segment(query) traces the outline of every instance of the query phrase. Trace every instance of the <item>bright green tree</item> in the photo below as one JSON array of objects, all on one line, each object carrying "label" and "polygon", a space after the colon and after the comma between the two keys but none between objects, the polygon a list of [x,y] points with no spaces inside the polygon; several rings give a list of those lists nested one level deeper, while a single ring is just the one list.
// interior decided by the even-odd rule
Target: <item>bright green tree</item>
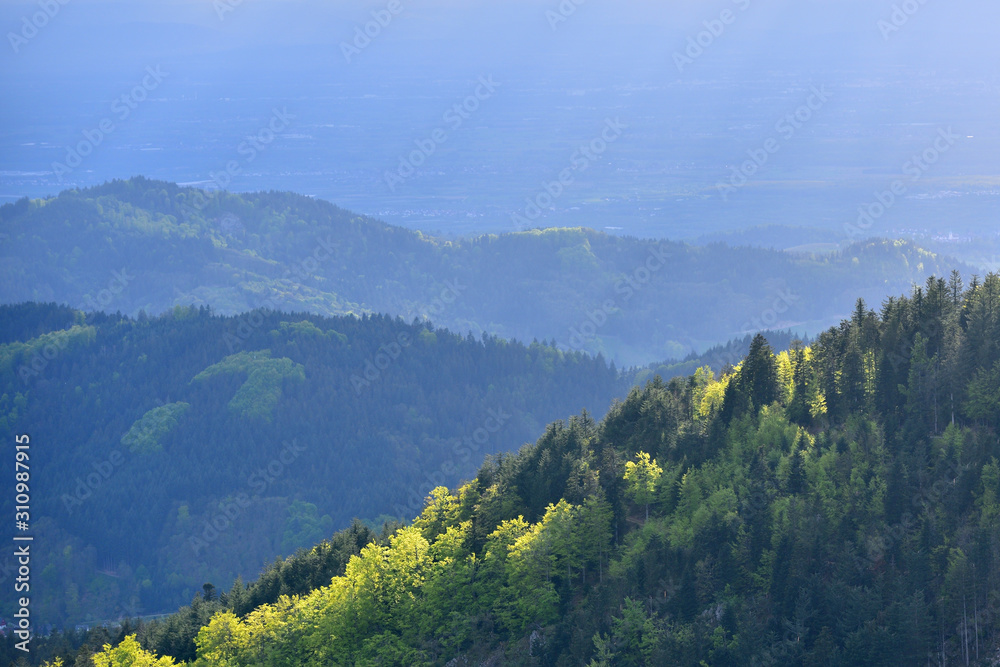
[{"label": "bright green tree", "polygon": [[648,521],[649,503],[655,498],[656,485],[663,472],[662,468],[658,466],[655,459],[651,460],[649,453],[639,452],[635,461],[626,462],[626,471],[624,475],[628,495],[637,503],[645,506],[645,516]]},{"label": "bright green tree", "polygon": [[158,658],[154,655],[142,649],[138,642],[135,634],[127,636],[118,646],[113,647],[109,644],[105,644],[102,652],[92,657],[94,667],[172,667],[177,664],[171,657]]}]

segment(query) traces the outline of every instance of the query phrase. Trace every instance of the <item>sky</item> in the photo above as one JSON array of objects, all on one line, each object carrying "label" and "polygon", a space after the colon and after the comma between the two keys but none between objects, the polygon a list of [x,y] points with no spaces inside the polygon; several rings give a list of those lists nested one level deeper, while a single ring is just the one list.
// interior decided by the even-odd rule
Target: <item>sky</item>
[{"label": "sky", "polygon": [[[743,54],[752,61],[777,60],[819,67],[871,59],[915,67],[957,67],[987,71],[996,53],[995,33],[1000,7],[993,1],[911,0],[902,3],[879,0],[736,0],[649,2],[626,0],[617,2],[513,0],[482,2],[399,0],[400,11],[370,47],[372,64],[387,65],[374,54],[380,50],[398,57],[402,48],[416,61],[432,63],[436,72],[452,70],[472,61],[526,66],[537,55],[555,54],[571,58],[582,67],[601,61],[640,71],[673,51],[727,10],[737,17],[712,48]],[[307,67],[336,71],[346,64],[337,52],[339,44],[350,41],[355,28],[370,20],[372,12],[387,11],[390,2],[345,2],[285,0],[151,0],[120,2],[97,0],[45,0],[41,2],[5,2],[0,5],[0,22],[9,43],[0,53],[5,75],[46,75],[120,70],[137,60],[180,60],[186,57],[222,59],[228,67],[288,68],[299,53],[311,53]],[[26,44],[11,45],[11,41],[45,5],[53,15]]]},{"label": "sky", "polygon": [[[0,198],[56,193],[57,189],[141,173],[183,182],[199,182],[279,105],[300,111],[293,137],[233,182],[234,189],[282,188],[317,194],[366,213],[383,213],[395,223],[419,207],[441,209],[458,195],[485,198],[454,213],[504,223],[508,211],[565,159],[570,142],[584,140],[605,117],[628,113],[636,129],[606,162],[607,174],[638,173],[634,195],[680,202],[676,194],[709,187],[773,132],[774,121],[804,99],[810,86],[832,86],[835,98],[774,164],[782,181],[793,179],[840,186],[864,171],[898,169],[913,151],[922,149],[940,127],[954,126],[977,142],[956,149],[938,174],[994,188],[1000,175],[1000,134],[997,129],[1000,3],[990,0],[678,0],[666,2],[639,0],[380,0],[369,2],[294,0],[38,0],[26,2],[0,0],[0,90]],[[382,176],[413,143],[440,122],[442,111],[473,89],[481,76],[492,76],[505,86],[464,128],[427,168],[399,192],[386,187]],[[145,79],[150,68],[168,74],[164,84],[141,94],[147,99],[72,179],[33,175],[52,170],[53,159],[108,116],[111,105]],[[788,212],[757,201],[753,221],[827,217],[835,226],[852,206],[833,213],[820,193]],[[689,236],[700,219],[722,226],[734,211],[691,207],[675,212]],[[580,207],[582,199],[622,195],[620,183],[584,184],[564,208]],[[516,180],[536,165],[545,166],[529,183]],[[324,135],[331,127],[358,128],[354,134]],[[656,173],[673,180],[661,188]]]}]

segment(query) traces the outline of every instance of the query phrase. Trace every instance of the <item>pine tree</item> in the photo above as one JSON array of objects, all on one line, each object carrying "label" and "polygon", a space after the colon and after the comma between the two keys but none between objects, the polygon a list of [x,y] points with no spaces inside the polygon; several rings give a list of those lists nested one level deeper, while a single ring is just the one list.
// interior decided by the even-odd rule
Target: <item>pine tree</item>
[{"label": "pine tree", "polygon": [[792,398],[787,408],[789,420],[802,426],[808,427],[812,421],[810,407],[809,393],[812,382],[811,369],[807,361],[805,347],[801,341],[795,340],[790,351],[792,367],[793,385]]},{"label": "pine tree", "polygon": [[773,351],[763,334],[757,334],[751,343],[749,352],[737,376],[727,389],[723,409],[724,420],[728,422],[749,412],[755,413],[778,399],[780,389],[777,366]]}]

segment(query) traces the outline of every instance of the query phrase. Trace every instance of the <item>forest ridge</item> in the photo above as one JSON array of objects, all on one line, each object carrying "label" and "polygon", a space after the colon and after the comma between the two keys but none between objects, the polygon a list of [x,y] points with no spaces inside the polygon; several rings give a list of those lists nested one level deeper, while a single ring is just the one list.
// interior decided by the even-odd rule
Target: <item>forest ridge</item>
[{"label": "forest ridge", "polygon": [[515,454],[489,458],[474,479],[456,488],[436,488],[412,524],[387,526],[379,536],[357,526],[268,569],[256,584],[238,584],[221,595],[207,587],[188,607],[167,620],[52,641],[49,651],[95,657],[96,664],[173,664],[249,666],[356,664],[665,665],[804,665],[993,664],[1000,655],[1000,450],[1000,275],[964,280],[955,272],[871,310],[859,299],[853,316],[804,345],[776,354],[763,336],[756,336],[744,361],[721,375],[707,370],[633,389],[598,423],[586,414],[552,424],[538,441]]},{"label": "forest ridge", "polygon": [[218,314],[231,315],[262,308],[330,315],[383,313],[430,320],[455,332],[487,333],[509,339],[554,341],[561,350],[600,353],[622,367],[675,359],[763,329],[789,329],[812,336],[846,316],[859,295],[873,304],[957,267],[969,276],[974,270],[902,241],[858,240],[831,255],[808,255],[715,243],[707,246],[614,236],[583,228],[535,230],[452,239],[431,236],[354,214],[322,200],[284,192],[240,194],[201,190],[138,177],[41,199],[24,199],[0,207],[0,232],[7,236],[0,249],[0,271],[6,303],[57,301],[79,309],[154,315],[178,306],[209,306]]},{"label": "forest ridge", "polygon": [[[210,580],[227,587],[238,576],[253,578],[264,563],[312,545],[357,519],[413,518],[430,489],[472,478],[486,454],[514,450],[541,434],[547,423],[582,408],[603,416],[614,397],[628,390],[629,381],[603,359],[560,351],[540,343],[525,345],[487,336],[477,338],[385,316],[339,317],[260,311],[225,318],[205,308],[176,308],[156,318],[87,313],[49,303],[0,307],[0,434],[31,433],[35,463],[46,471],[36,482],[37,557],[47,563],[32,601],[40,618],[58,626],[175,610]],[[8,559],[0,557],[0,576],[10,571]],[[0,504],[14,512],[8,496]]]}]

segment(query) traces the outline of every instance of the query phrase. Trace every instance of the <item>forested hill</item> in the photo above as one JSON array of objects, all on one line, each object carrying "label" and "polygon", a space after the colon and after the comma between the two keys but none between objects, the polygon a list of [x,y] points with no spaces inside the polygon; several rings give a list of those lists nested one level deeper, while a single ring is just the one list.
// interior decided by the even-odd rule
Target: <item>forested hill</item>
[{"label": "forested hill", "polygon": [[534,231],[448,241],[361,217],[323,201],[287,193],[228,194],[206,192],[136,177],[43,200],[24,200],[0,207],[0,302],[57,301],[82,310],[158,314],[177,305],[208,305],[220,314],[235,314],[262,307],[330,315],[365,312],[427,318],[456,332],[486,332],[506,338],[555,340],[563,349],[585,349],[629,367],[674,358],[769,327],[814,334],[848,315],[853,300],[861,295],[873,303],[922,283],[932,272],[942,276],[956,265],[903,242],[871,241],[857,243],[832,256],[811,257],[753,248],[734,248],[718,243],[702,247],[610,236],[586,229]]},{"label": "forested hill", "polygon": [[[266,562],[317,542],[357,517],[374,520],[380,515],[413,518],[430,489],[472,478],[487,454],[512,450],[538,437],[550,421],[577,412],[583,405],[599,416],[628,386],[603,359],[487,337],[479,339],[383,316],[335,317],[255,311],[239,317],[213,316],[205,309],[179,308],[156,318],[87,314],[56,305],[0,306],[0,438],[9,443],[17,432],[31,435],[33,511],[38,585],[31,601],[37,623],[76,623],[177,609],[208,581],[227,587],[237,575],[254,578]],[[10,577],[10,555],[0,558],[0,577]],[[13,512],[13,495],[0,499],[0,511]],[[0,462],[0,472],[13,478],[12,458]]]},{"label": "forested hill", "polygon": [[488,461],[471,482],[455,489],[436,489],[413,524],[376,535],[359,526],[269,569],[258,582],[221,593],[208,587],[190,606],[166,621],[55,639],[39,648],[47,655],[89,655],[110,641],[98,664],[125,665],[160,653],[162,666],[181,660],[200,666],[407,665],[768,665],[797,666],[996,665],[1000,654],[1000,275],[981,281],[935,280],[874,312],[859,301],[854,315],[807,346],[775,355],[762,335],[755,338],[746,360],[721,378],[706,372],[634,389],[598,424],[586,415],[551,425],[535,445]]}]

